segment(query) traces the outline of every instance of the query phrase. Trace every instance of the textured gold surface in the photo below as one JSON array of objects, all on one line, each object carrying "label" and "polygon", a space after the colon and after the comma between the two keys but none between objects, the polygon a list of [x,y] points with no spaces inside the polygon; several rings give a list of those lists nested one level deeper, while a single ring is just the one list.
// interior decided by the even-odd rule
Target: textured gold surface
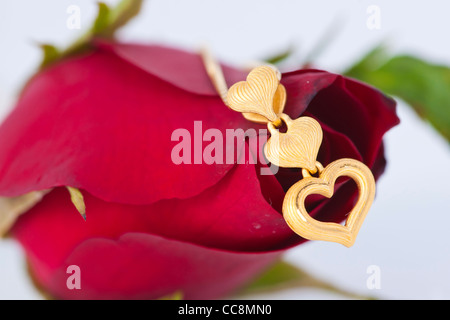
[{"label": "textured gold surface", "polygon": [[282,113],[280,117],[286,125],[287,129],[285,133],[280,132],[273,124],[269,123],[268,128],[271,134],[270,138],[267,142],[264,149],[267,159],[272,163],[280,167],[305,168],[312,172],[316,172],[316,159],[323,137],[321,126],[317,121],[310,117],[301,117],[294,120]]},{"label": "textured gold surface", "polygon": [[[286,91],[285,87],[281,84],[279,84],[274,96],[273,101],[273,109],[276,115],[280,115],[283,112],[286,101]],[[266,117],[256,113],[245,113],[244,111],[243,115],[246,119],[253,122],[262,123],[268,123],[269,121]]]},{"label": "textured gold surface", "polygon": [[[247,81],[242,81],[235,84],[229,89],[226,100],[230,108],[236,111],[244,113],[247,119],[254,121],[255,117],[248,114],[257,114],[264,118],[257,117],[256,122],[274,122],[280,117],[276,114],[283,110],[286,97],[286,92],[283,86],[279,83],[280,77],[280,73],[270,66],[261,66],[252,70],[247,77]],[[274,109],[274,103],[276,106],[277,112]]]},{"label": "textured gold surface", "polygon": [[[286,221],[292,230],[304,238],[311,240],[319,240],[336,242],[349,247],[353,245],[356,237],[374,199],[375,195],[375,180],[369,168],[360,162],[353,159],[341,159],[333,162],[320,172],[319,177],[312,177],[303,169],[303,173],[307,176],[295,184],[288,190],[283,203],[283,215]],[[336,223],[319,221],[311,217],[305,209],[305,200],[308,195],[315,194],[319,194],[329,198],[333,195],[335,180],[341,176],[347,176],[351,178],[356,182],[359,192],[359,196],[355,205],[348,215],[348,217],[344,226]]]},{"label": "textured gold surface", "polygon": [[215,59],[211,53],[207,48],[202,48],[201,54],[206,71],[216,91],[219,95],[224,103],[228,106],[227,97],[228,91],[228,87],[220,65]]}]

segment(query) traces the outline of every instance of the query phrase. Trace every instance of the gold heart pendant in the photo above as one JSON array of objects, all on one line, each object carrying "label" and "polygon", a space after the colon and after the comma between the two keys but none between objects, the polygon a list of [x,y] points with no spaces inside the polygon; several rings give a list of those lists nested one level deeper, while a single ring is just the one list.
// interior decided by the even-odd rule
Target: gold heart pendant
[{"label": "gold heart pendant", "polygon": [[271,135],[270,139],[266,143],[264,151],[267,158],[271,163],[280,167],[301,168],[305,168],[312,172],[316,172],[316,158],[322,141],[323,135],[320,124],[313,118],[304,116],[293,120],[285,114],[281,114],[280,117],[287,127],[287,131],[282,133],[271,123],[268,124],[268,128]]},{"label": "gold heart pendant", "polygon": [[230,108],[236,111],[243,113],[244,117],[251,121],[264,123],[277,121],[279,119],[278,114],[283,112],[286,99],[286,91],[283,85],[280,84],[280,73],[270,66],[261,66],[252,70],[247,77],[247,81],[242,81],[235,84],[228,90],[227,99],[227,103]]},{"label": "gold heart pendant", "polygon": [[[375,195],[375,180],[369,168],[357,160],[344,158],[333,162],[321,171],[319,169],[319,177],[312,177],[307,170],[303,170],[303,174],[304,178],[295,184],[288,190],[283,203],[283,215],[287,223],[293,231],[304,238],[311,240],[320,240],[340,243],[348,247],[354,244],[356,237],[374,199]],[[319,194],[331,198],[334,192],[334,186],[336,179],[342,176],[346,176],[351,178],[356,182],[359,192],[359,196],[355,205],[348,215],[345,225],[329,222],[321,222],[311,217],[306,210],[305,205],[305,200],[308,195],[315,194]]]},{"label": "gold heart pendant", "polygon": [[[256,122],[266,123],[271,135],[264,148],[264,154],[271,163],[279,167],[302,168],[304,178],[292,186],[286,194],[282,209],[284,218],[293,231],[304,238],[311,240],[322,240],[340,243],[348,247],[352,246],[363,222],[375,197],[375,180],[370,169],[362,163],[353,159],[341,159],[333,162],[324,169],[320,163],[316,160],[323,137],[323,133],[320,124],[313,118],[304,116],[293,120],[283,112],[286,101],[286,89],[280,84],[281,74],[271,66],[263,66],[253,69],[249,74],[246,81],[238,82],[228,89],[219,64],[208,56],[204,56],[205,65],[214,85],[225,104],[234,110],[242,113],[246,119]],[[359,196],[357,202],[348,215],[345,225],[329,222],[321,222],[311,217],[305,207],[305,201],[308,195],[318,194],[331,198],[334,192],[335,180],[342,176],[346,176],[354,180],[358,186]],[[282,132],[277,128],[282,128],[284,122],[287,131]]]}]

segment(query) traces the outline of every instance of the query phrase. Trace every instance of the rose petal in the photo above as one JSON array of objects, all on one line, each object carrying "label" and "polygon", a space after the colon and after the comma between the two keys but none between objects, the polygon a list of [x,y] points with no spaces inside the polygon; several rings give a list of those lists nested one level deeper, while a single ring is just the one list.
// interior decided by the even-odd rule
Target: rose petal
[{"label": "rose petal", "polygon": [[346,135],[350,138],[362,155],[364,162],[370,167],[372,167],[380,147],[383,135],[391,128],[400,122],[395,112],[395,101],[385,96],[377,90],[366,85],[350,79],[339,76],[333,84],[319,92],[308,106],[308,111],[333,129]]},{"label": "rose petal", "polygon": [[[188,243],[166,239],[158,236],[139,233],[127,233],[117,240],[99,239],[91,239],[78,246],[57,269],[46,272],[41,271],[33,273],[38,283],[43,283],[51,294],[57,298],[68,299],[157,299],[180,291],[185,299],[217,299],[231,293],[257,275],[280,256],[278,252],[259,254],[246,254],[210,249]],[[69,290],[65,284],[70,274],[66,273],[67,266],[75,265],[80,268],[81,290]],[[33,270],[37,271],[34,266],[40,262],[34,259],[29,262]]]},{"label": "rose petal", "polygon": [[292,119],[296,119],[302,115],[316,95],[333,83],[337,77],[337,75],[323,71],[311,69],[301,70],[285,73],[282,76],[281,83],[285,86],[287,94],[286,106],[284,112],[289,115]]},{"label": "rose petal", "polygon": [[[202,133],[211,127],[224,133],[227,128],[245,128],[252,125],[239,114],[228,109],[217,96],[199,96],[179,89],[124,61],[111,52],[98,51],[60,63],[34,77],[27,86],[14,110],[0,128],[0,195],[14,196],[37,190],[66,185],[85,190],[106,201],[140,204],[146,204],[169,198],[188,198],[198,194],[219,181],[232,168],[233,164],[216,164],[210,165],[184,164],[176,165],[171,158],[171,150],[180,142],[172,140],[172,133],[178,128],[191,134],[192,149],[201,144]],[[194,135],[194,121],[201,121],[202,128],[199,135]],[[191,161],[195,160],[193,151]]]},{"label": "rose petal", "polygon": [[[55,256],[54,266],[62,262],[55,257],[62,257],[75,245],[91,237],[101,237],[116,238],[126,232],[140,232],[156,234],[171,238],[190,242],[210,247],[239,251],[266,251],[282,248],[292,233],[280,213],[273,208],[262,196],[254,165],[237,165],[220,183],[197,196],[189,199],[182,199],[163,200],[151,205],[129,205],[105,202],[87,193],[83,193],[87,209],[87,222],[82,221],[70,201],[68,192],[62,188],[55,190],[29,212],[18,220],[13,230],[16,237],[24,241],[39,237],[39,244],[32,241],[27,245],[33,246],[33,253],[52,248],[42,254],[52,260]],[[272,197],[281,198],[282,190],[277,191],[277,185],[273,186]],[[47,231],[41,235],[42,230]]]},{"label": "rose petal", "polygon": [[[21,242],[25,249],[35,276],[55,296],[65,298],[150,298],[159,297],[180,290],[188,297],[212,298],[233,289],[278,256],[277,249],[293,245],[293,238],[297,241],[279,213],[272,208],[261,195],[254,165],[237,165],[218,185],[191,199],[181,200],[164,200],[151,205],[141,206],[107,203],[84,192],[84,198],[88,209],[87,222],[80,218],[70,201],[70,194],[63,188],[57,188],[26,214],[21,217],[10,233]],[[79,265],[83,271],[83,289],[79,292],[66,290],[65,281],[68,276],[65,271],[68,265]],[[270,254],[226,252],[215,249],[189,249],[198,247],[185,242],[190,241],[210,246],[224,247],[239,250],[251,250],[276,249]],[[146,242],[147,236],[150,240],[156,237],[147,233],[153,232],[175,237],[185,241],[174,241],[175,252],[159,243]],[[144,237],[116,252],[121,243],[98,238],[116,239],[131,232],[139,232]],[[118,281],[112,281],[118,270],[130,270]],[[178,278],[174,276],[172,281],[163,281],[161,277],[180,274]],[[154,271],[137,277],[142,270]],[[215,267],[219,262],[224,269]],[[208,282],[217,284],[207,287]],[[104,269],[111,264],[111,269]],[[222,259],[229,261],[223,264]],[[82,252],[80,258],[77,252]],[[108,248],[103,247],[104,242]]]},{"label": "rose petal", "polygon": [[[178,49],[155,45],[130,44],[106,42],[101,40],[96,40],[96,45],[101,48],[113,52],[122,59],[171,84],[185,90],[196,94],[217,96],[217,92],[208,76],[202,59],[199,54],[185,52]],[[246,80],[247,72],[235,69],[222,64],[221,66],[225,78],[229,86],[239,81]]]}]

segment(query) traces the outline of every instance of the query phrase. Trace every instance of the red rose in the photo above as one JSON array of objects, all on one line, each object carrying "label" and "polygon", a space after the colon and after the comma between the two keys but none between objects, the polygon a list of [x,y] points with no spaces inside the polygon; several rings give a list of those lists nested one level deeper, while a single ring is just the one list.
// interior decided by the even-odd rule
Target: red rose
[{"label": "red rose", "polygon": [[[260,175],[258,169],[265,164],[175,164],[170,156],[176,142],[170,138],[175,129],[184,128],[192,132],[194,121],[202,121],[202,131],[214,128],[223,132],[227,129],[265,128],[244,119],[241,114],[228,109],[217,95],[207,75],[199,55],[163,47],[97,42],[89,53],[63,60],[40,72],[28,82],[15,108],[0,128],[0,196],[16,196],[35,190],[54,188],[45,198],[17,221],[10,233],[24,246],[33,276],[39,285],[56,298],[79,298],[88,299],[157,298],[179,291],[188,299],[218,298],[232,292],[274,261],[287,249],[304,241],[290,230],[280,213],[285,190],[301,178],[300,170],[280,169],[276,175]],[[376,90],[354,80],[319,70],[300,70],[284,74],[282,78],[288,97],[285,111],[293,119],[305,114],[316,118],[322,125],[325,137],[317,159],[324,165],[339,158],[348,157],[362,161],[372,169],[377,178],[385,167],[382,138],[385,132],[398,123],[394,102]],[[326,221],[343,221],[358,192],[352,183],[340,182],[332,199],[312,198],[308,206],[313,217]],[[70,201],[64,185],[82,189],[87,209],[87,222],[83,221]],[[69,265],[79,265],[81,273],[81,290],[69,290],[66,285]],[[246,72],[225,67],[224,72],[229,85],[245,78]]]}]

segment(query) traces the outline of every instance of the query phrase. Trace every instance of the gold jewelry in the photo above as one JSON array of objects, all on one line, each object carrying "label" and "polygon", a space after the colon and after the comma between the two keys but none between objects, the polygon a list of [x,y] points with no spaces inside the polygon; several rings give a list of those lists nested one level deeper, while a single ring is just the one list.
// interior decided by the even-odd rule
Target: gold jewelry
[{"label": "gold jewelry", "polygon": [[[295,168],[302,168],[303,179],[294,184],[287,192],[285,196],[282,209],[284,218],[292,230],[302,237],[311,240],[320,240],[340,243],[348,247],[352,246],[363,222],[375,197],[375,180],[371,171],[367,166],[357,160],[344,158],[334,161],[324,168],[316,159],[322,140],[323,133],[320,125],[315,119],[305,116],[293,120],[287,115],[283,111],[286,100],[286,90],[280,82],[281,74],[275,67],[264,65],[254,68],[247,77],[246,81],[242,81],[235,84],[228,89],[220,67],[206,50],[203,55],[205,65],[209,76],[225,104],[233,110],[241,112],[246,119],[260,123],[267,123],[268,129],[271,135],[264,148],[265,155],[271,163],[280,167]],[[319,194],[329,198],[333,196],[335,180],[342,176],[347,176],[355,181],[359,192],[359,197],[355,205],[348,215],[345,225],[329,222],[321,222],[311,217],[305,208],[305,200],[308,195]],[[283,124],[287,127],[286,133],[278,130]]]}]

